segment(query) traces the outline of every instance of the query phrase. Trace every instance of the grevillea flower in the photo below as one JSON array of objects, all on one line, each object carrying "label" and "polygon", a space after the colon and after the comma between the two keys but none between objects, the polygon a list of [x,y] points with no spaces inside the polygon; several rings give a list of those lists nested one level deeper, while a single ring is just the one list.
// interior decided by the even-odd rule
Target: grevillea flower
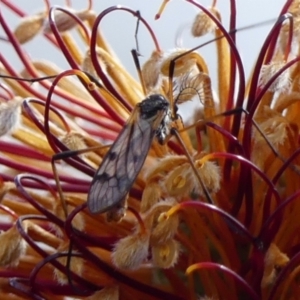
[{"label": "grevillea flower", "polygon": [[[299,299],[300,242],[299,231],[300,196],[299,119],[299,43],[300,1],[287,0],[262,46],[250,77],[246,80],[235,38],[236,9],[234,0],[230,1],[230,27],[222,24],[216,1],[208,9],[193,0],[185,0],[181,6],[192,5],[198,12],[190,29],[193,35],[214,34],[217,49],[218,83],[212,82],[209,76],[210,67],[200,55],[201,48],[162,50],[150,26],[139,12],[120,6],[109,7],[97,16],[90,7],[80,12],[66,7],[50,6],[35,15],[25,15],[13,1],[2,0],[0,4],[22,18],[17,28],[11,28],[8,19],[0,13],[0,20],[4,35],[0,42],[16,53],[22,65],[20,70],[0,52],[0,135],[1,188],[0,249],[0,299],[61,299],[66,296],[78,299],[247,299],[255,300]],[[165,146],[154,140],[145,162],[128,194],[125,205],[100,214],[91,214],[86,207],[87,194],[95,171],[137,104],[149,94],[163,94],[170,102],[174,129]],[[140,26],[145,26],[154,42],[153,53],[139,69],[140,82],[131,77],[108,46],[101,32],[101,21],[118,10],[139,19]],[[38,35],[42,36],[63,54],[70,67],[62,71],[51,61],[38,61],[28,55],[22,45]],[[197,97],[201,110],[195,114],[192,126],[186,126],[179,116],[181,103]],[[73,37],[75,31],[81,38],[81,47]],[[162,18],[166,0],[157,16]]]}]

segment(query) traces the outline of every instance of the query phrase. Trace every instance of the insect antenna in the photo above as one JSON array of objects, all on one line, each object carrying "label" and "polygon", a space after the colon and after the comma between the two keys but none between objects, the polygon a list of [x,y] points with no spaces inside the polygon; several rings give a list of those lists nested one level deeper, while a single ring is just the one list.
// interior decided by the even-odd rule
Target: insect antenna
[{"label": "insect antenna", "polygon": [[138,51],[139,50],[133,49],[132,48],[131,53],[136,67],[137,73],[138,71],[138,76],[141,83],[144,95],[146,95],[147,94],[146,89],[144,78],[142,74],[140,63],[138,57],[140,55]]},{"label": "insect antenna", "polygon": [[140,55],[139,44],[138,37],[138,33],[140,22],[140,20],[141,16],[140,11],[136,11],[137,22],[136,25],[135,33],[134,37],[135,35],[136,49],[136,54],[139,55]]}]

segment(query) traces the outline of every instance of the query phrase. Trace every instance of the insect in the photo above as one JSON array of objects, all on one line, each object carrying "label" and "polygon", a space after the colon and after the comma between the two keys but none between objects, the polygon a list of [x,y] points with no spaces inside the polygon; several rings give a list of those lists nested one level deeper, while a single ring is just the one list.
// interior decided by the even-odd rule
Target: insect
[{"label": "insect", "polygon": [[170,132],[171,112],[168,101],[161,95],[155,94],[149,96],[136,106],[132,114],[108,152],[107,152],[92,181],[88,195],[87,204],[91,213],[99,213],[107,211],[119,204],[126,196],[130,188],[133,184],[143,165],[150,148],[153,138],[156,137],[159,143],[163,144]]}]

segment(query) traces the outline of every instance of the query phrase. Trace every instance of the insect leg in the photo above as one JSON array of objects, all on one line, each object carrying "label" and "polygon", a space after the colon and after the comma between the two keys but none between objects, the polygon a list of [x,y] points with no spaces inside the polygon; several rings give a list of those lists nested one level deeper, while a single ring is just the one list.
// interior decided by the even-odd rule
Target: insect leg
[{"label": "insect leg", "polygon": [[204,194],[207,200],[210,204],[214,204],[214,202],[206,187],[201,178],[193,162],[193,160],[191,156],[184,145],[184,143],[177,129],[173,127],[172,129],[171,127],[171,134],[175,136],[183,148],[185,152],[186,157],[187,157],[190,164],[194,172],[196,177],[198,180],[200,184]]},{"label": "insect leg", "polygon": [[96,146],[78,150],[72,150],[66,151],[53,155],[52,159],[51,160],[51,164],[55,181],[59,195],[64,212],[66,218],[68,216],[67,205],[63,195],[63,192],[55,162],[62,159],[63,160],[67,158],[75,156],[96,150],[102,149],[110,146],[108,145],[104,146],[103,145],[99,146]]},{"label": "insect leg", "polygon": [[0,78],[8,79],[12,79],[17,81],[21,81],[30,82],[32,83],[44,80],[53,79],[57,77],[57,73],[56,75],[42,76],[44,77],[34,78],[24,78],[7,75],[4,75],[0,74]]}]

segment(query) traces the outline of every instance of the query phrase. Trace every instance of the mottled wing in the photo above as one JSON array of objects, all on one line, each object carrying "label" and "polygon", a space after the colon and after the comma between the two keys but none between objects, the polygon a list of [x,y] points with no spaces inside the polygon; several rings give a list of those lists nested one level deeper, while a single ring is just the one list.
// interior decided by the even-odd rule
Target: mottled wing
[{"label": "mottled wing", "polygon": [[155,132],[156,128],[153,128],[153,121],[141,118],[139,111],[139,107],[136,107],[130,118],[104,158],[92,181],[87,200],[89,210],[93,213],[99,213],[107,211],[124,199],[124,198],[133,184],[139,172],[142,167],[150,148]]}]

